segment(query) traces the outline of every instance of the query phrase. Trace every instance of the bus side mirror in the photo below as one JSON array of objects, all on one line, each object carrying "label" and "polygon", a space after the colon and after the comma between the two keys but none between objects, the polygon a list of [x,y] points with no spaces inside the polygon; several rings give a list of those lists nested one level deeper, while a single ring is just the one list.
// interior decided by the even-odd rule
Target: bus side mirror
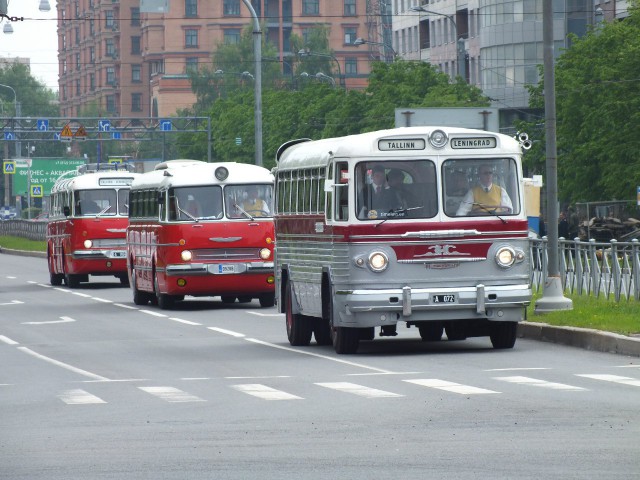
[{"label": "bus side mirror", "polygon": [[164,203],[164,196],[162,192],[159,192],[157,196],[157,203],[161,205]]},{"label": "bus side mirror", "polygon": [[326,193],[330,193],[333,191],[333,187],[334,185],[332,180],[325,180],[324,187],[324,192]]},{"label": "bus side mirror", "polygon": [[69,206],[65,206],[64,205],[63,210],[64,215],[68,217],[70,214],[70,208]]}]

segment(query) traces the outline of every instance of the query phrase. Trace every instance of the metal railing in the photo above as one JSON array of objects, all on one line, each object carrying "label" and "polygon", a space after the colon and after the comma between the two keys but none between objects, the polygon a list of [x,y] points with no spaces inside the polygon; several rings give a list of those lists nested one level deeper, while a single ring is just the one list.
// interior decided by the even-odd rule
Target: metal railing
[{"label": "metal railing", "polygon": [[46,238],[46,234],[47,222],[43,222],[18,219],[0,221],[0,235],[5,236],[12,236],[24,238],[37,241],[44,241]]},{"label": "metal railing", "polygon": [[[606,242],[567,240],[560,238],[559,243],[559,270],[564,292],[568,294],[601,296],[618,301],[640,300],[640,241],[635,239],[629,242],[620,242],[613,240]],[[531,283],[534,289],[539,289],[544,286],[547,276],[547,238],[530,240],[530,253],[532,261]]]}]

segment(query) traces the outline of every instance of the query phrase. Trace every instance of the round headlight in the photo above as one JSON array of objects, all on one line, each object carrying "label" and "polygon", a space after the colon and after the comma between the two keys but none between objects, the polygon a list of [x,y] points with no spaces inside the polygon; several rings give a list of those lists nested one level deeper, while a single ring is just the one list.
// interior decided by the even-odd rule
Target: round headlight
[{"label": "round headlight", "polygon": [[376,272],[382,272],[387,268],[388,264],[388,257],[382,252],[373,252],[369,257],[368,261],[371,269]]},{"label": "round headlight", "polygon": [[215,176],[218,181],[223,181],[227,179],[229,172],[227,168],[225,167],[218,167],[215,171]]},{"label": "round headlight", "polygon": [[188,250],[185,250],[181,252],[181,259],[184,261],[188,261],[192,260],[192,252]]},{"label": "round headlight", "polygon": [[269,259],[271,255],[271,251],[267,248],[264,248],[260,250],[259,255],[261,259],[265,260]]},{"label": "round headlight", "polygon": [[84,247],[87,248],[91,248],[92,246],[93,245],[91,240],[85,240],[84,243]]},{"label": "round headlight", "polygon": [[499,266],[504,267],[509,267],[513,265],[516,259],[516,255],[514,250],[510,247],[501,247],[496,254],[496,261]]},{"label": "round headlight", "polygon": [[435,130],[430,134],[429,139],[430,144],[435,148],[443,148],[447,143],[448,139],[447,135],[444,131],[440,130]]}]

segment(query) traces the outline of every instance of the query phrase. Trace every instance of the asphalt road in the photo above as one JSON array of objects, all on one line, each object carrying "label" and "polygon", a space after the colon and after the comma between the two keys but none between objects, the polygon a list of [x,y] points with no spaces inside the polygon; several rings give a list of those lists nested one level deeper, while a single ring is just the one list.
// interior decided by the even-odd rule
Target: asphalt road
[{"label": "asphalt road", "polygon": [[256,303],[224,305],[217,298],[189,299],[172,311],[134,306],[130,291],[111,278],[95,278],[80,288],[50,287],[44,259],[0,255],[0,479],[11,479],[380,479],[384,478],[527,479],[640,478],[640,359],[584,350],[520,338],[513,350],[495,351],[486,337],[459,342],[422,343],[416,330],[401,328],[399,336],[362,343],[359,355],[337,356],[331,347],[292,348],[286,340],[283,316]]}]

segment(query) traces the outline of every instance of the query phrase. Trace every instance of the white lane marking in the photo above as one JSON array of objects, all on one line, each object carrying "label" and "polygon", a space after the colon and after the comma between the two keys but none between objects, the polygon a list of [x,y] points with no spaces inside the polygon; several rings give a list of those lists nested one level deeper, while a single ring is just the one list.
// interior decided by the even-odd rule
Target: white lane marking
[{"label": "white lane marking", "polygon": [[216,332],[228,335],[235,337],[242,338],[246,336],[244,334],[228,330],[216,327],[206,327],[209,329]]},{"label": "white lane marking", "polygon": [[636,386],[640,386],[640,380],[629,377],[625,377],[616,375],[598,374],[576,374],[576,376],[598,380],[612,382],[627,385]]},{"label": "white lane marking", "polygon": [[277,390],[267,386],[259,384],[243,384],[239,385],[233,385],[232,388],[244,393],[266,400],[294,400],[303,399],[303,398],[283,391]]},{"label": "white lane marking", "polygon": [[140,312],[154,316],[159,317],[167,317],[167,315],[159,313],[154,311],[143,309],[141,309]]},{"label": "white lane marking", "polygon": [[615,368],[640,368],[640,364],[631,364],[627,365],[623,365],[615,366]]},{"label": "white lane marking", "polygon": [[1,335],[0,336],[0,341],[9,345],[18,345],[19,343],[5,336]]},{"label": "white lane marking", "polygon": [[141,378],[137,378],[139,379],[115,379],[93,380],[84,380],[79,383],[113,383],[132,382],[136,382],[147,381],[150,379]]},{"label": "white lane marking", "polygon": [[180,379],[180,380],[187,381],[198,381],[211,380],[211,378],[209,377],[185,377]]},{"label": "white lane marking", "polygon": [[171,403],[205,402],[206,400],[173,387],[137,387],[141,390],[151,394]]},{"label": "white lane marking", "polygon": [[323,387],[340,391],[368,398],[380,398],[403,397],[403,395],[372,388],[348,382],[332,382],[330,383],[317,383],[315,384]]},{"label": "white lane marking", "polygon": [[200,323],[190,321],[174,317],[170,317],[169,319],[173,321],[174,321],[188,325],[199,326],[203,325]]},{"label": "white lane marking", "polygon": [[73,294],[82,297],[89,298],[93,297],[91,295],[79,292],[72,292]]},{"label": "white lane marking", "polygon": [[138,308],[136,307],[131,306],[118,303],[114,303],[113,305],[123,308],[133,310],[138,310]]},{"label": "white lane marking", "polygon": [[276,313],[275,314],[271,313],[266,313],[251,311],[245,310],[245,314],[246,313],[258,316],[267,317],[280,317],[284,318],[284,314]]},{"label": "white lane marking", "polygon": [[65,293],[74,293],[71,290],[63,288],[58,287],[54,287],[54,291],[55,290]]},{"label": "white lane marking", "polygon": [[12,276],[6,276],[7,279],[15,279],[18,277]]},{"label": "white lane marking", "polygon": [[49,288],[54,288],[51,285],[39,283],[37,285],[42,287]]},{"label": "white lane marking", "polygon": [[12,300],[12,301],[4,303],[0,303],[0,306],[9,305],[23,304],[24,302],[17,300]]},{"label": "white lane marking", "polygon": [[403,381],[423,386],[465,395],[470,394],[496,394],[501,392],[465,385],[438,379],[414,379],[410,380],[403,380]]},{"label": "white lane marking", "polygon": [[61,400],[67,404],[73,405],[84,404],[103,404],[108,403],[98,397],[80,389],[76,389],[70,390],[64,392],[58,396]]},{"label": "white lane marking", "polygon": [[47,321],[37,322],[22,322],[23,325],[38,325],[53,324],[66,323],[73,322],[77,321],[69,317],[64,316],[59,318],[62,320]]},{"label": "white lane marking", "polygon": [[230,376],[224,377],[222,378],[229,379],[236,379],[234,380],[241,379],[264,379],[285,378],[291,378],[291,376],[281,375],[279,376]]},{"label": "white lane marking", "polygon": [[113,303],[113,301],[106,299],[105,299],[98,297],[89,297],[92,298],[94,300],[99,301],[105,303]]},{"label": "white lane marking", "polygon": [[283,350],[311,356],[355,367],[375,371],[381,373],[392,374],[394,372],[365,365],[345,360],[339,358],[331,357],[311,352],[274,344],[256,339],[252,338],[246,338],[247,341],[261,345]]},{"label": "white lane marking", "polygon": [[489,369],[485,369],[484,371],[489,372],[496,371],[494,372],[505,371],[519,371],[540,370],[548,370],[551,368],[545,367],[516,367],[512,368],[507,368]]},{"label": "white lane marking", "polygon": [[358,373],[354,373],[346,374],[346,376],[369,376],[392,375],[408,375],[423,374],[423,372],[416,371],[413,371],[409,372],[376,372]]},{"label": "white lane marking", "polygon": [[65,363],[40,354],[26,347],[16,347],[20,350],[28,354],[40,359],[78,374],[92,378],[96,380],[109,380],[108,378],[98,375],[76,367],[74,367]]},{"label": "white lane marking", "polygon": [[528,385],[532,386],[552,389],[556,390],[577,391],[584,391],[588,389],[575,386],[560,383],[550,382],[538,379],[528,377],[518,376],[512,376],[510,377],[494,377],[494,379],[511,383],[522,385]]},{"label": "white lane marking", "polygon": [[38,282],[30,280],[28,280],[27,283],[32,284],[38,284]]}]

